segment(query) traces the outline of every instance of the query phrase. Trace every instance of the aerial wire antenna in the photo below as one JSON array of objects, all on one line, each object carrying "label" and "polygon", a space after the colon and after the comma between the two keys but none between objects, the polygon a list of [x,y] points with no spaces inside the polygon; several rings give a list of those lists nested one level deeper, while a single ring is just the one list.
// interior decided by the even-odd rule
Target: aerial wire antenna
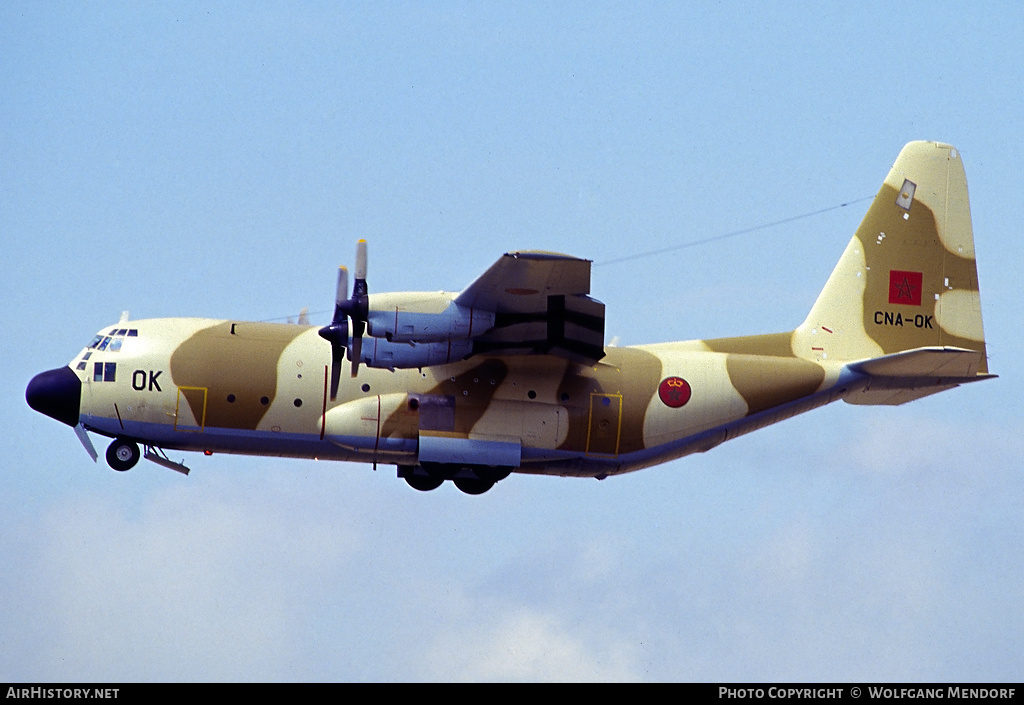
[{"label": "aerial wire antenna", "polygon": [[873,199],[876,195],[871,195],[851,201],[842,203],[814,211],[762,224],[679,244],[624,256],[617,258],[594,263],[594,266],[610,265],[663,254],[687,248],[731,238],[807,218]]},{"label": "aerial wire antenna", "polygon": [[[594,262],[592,266],[599,266],[610,265],[650,257],[748,234],[819,215],[873,199],[875,194],[817,210],[754,226],[657,249],[633,254],[599,262]],[[273,322],[285,320],[289,317],[280,317],[276,318],[264,319],[260,322]],[[312,316],[318,316],[328,311],[311,311]]]}]

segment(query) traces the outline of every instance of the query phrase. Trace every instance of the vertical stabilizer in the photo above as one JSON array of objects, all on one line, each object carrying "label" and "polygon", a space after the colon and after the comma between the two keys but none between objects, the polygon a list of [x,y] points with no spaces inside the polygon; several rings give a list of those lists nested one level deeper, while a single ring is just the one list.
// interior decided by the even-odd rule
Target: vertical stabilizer
[{"label": "vertical stabilizer", "polygon": [[926,347],[947,347],[978,352],[978,373],[988,373],[973,238],[965,172],[958,152],[948,144],[918,141],[905,145],[858,229],[804,323],[794,332],[793,349],[801,357],[819,360],[861,360]]}]

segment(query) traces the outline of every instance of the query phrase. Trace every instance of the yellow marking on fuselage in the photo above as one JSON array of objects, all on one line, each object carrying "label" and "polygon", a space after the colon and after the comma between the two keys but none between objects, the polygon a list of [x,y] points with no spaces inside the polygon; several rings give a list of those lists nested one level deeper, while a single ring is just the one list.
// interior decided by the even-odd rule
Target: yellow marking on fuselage
[{"label": "yellow marking on fuselage", "polygon": [[[202,432],[205,426],[208,392],[208,388],[204,387],[188,386],[179,386],[174,416],[174,429],[179,431],[188,432]],[[184,428],[179,426],[180,415],[180,405],[182,397],[185,397],[187,406],[194,412],[195,407],[189,399],[186,393],[189,391],[202,391],[201,417],[195,418],[197,424],[197,428]]]},{"label": "yellow marking on fuselage", "polygon": [[[590,408],[586,447],[586,454],[594,456],[618,456],[622,426],[623,394],[593,392],[590,396]],[[595,418],[595,407],[599,413],[603,406],[612,406],[613,402],[610,400],[615,400],[615,427],[614,442],[609,444],[604,424],[609,421],[605,414],[597,414],[602,418]],[[608,446],[610,451],[602,450]]]}]

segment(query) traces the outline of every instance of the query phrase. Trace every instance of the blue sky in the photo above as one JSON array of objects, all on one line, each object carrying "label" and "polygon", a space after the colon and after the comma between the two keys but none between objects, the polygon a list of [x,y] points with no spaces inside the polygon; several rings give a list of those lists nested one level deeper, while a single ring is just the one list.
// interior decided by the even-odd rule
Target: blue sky
[{"label": "blue sky", "polygon": [[[0,499],[0,680],[688,680],[1021,680],[1024,519],[1020,264],[1024,8],[1010,1],[977,8],[957,3],[693,3],[260,3],[243,11],[231,3],[7,3],[0,5],[0,219],[3,322],[8,332],[0,408],[5,491]],[[330,317],[336,265],[351,262],[357,238],[369,240],[372,290],[461,289],[507,250],[544,248],[594,259],[593,293],[608,305],[607,333],[628,344],[790,330],[801,322],[867,208],[866,202],[695,247],[685,244],[873,196],[903,144],[916,138],[951,142],[961,151],[968,174],[990,367],[1001,378],[890,409],[833,405],[680,461],[607,481],[514,476],[476,499],[452,489],[417,494],[384,467],[224,456],[192,457],[188,479],[147,463],[124,475],[89,461],[72,431],[28,409],[23,390],[34,373],[63,364],[126,308],[134,318],[186,315],[268,320],[310,309],[317,324]],[[680,246],[658,256],[620,258]]]}]

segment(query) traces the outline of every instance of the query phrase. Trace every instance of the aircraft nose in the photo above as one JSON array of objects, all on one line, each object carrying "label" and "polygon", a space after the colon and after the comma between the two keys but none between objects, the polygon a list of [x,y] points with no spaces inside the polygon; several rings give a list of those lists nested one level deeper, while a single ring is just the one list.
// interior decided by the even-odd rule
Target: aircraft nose
[{"label": "aircraft nose", "polygon": [[68,425],[73,427],[78,424],[81,398],[81,383],[77,375],[68,366],[39,373],[30,381],[26,390],[26,400],[30,407],[37,411]]}]

